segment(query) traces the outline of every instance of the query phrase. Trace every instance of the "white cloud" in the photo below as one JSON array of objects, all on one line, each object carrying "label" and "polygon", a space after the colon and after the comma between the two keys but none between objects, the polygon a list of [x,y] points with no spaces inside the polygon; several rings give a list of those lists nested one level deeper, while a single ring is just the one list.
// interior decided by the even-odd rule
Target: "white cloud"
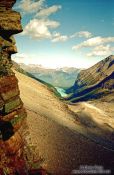
[{"label": "white cloud", "polygon": [[[93,61],[92,63],[90,58],[90,62],[87,62],[87,60],[82,60],[80,56],[77,60],[74,56],[73,60],[72,58],[72,62],[69,58],[70,56],[70,54],[69,54],[65,52],[66,53],[59,51],[61,52],[56,52],[56,55],[54,52],[53,54],[51,53],[47,54],[47,52],[39,53],[35,52],[37,53],[32,54],[28,53],[29,54],[25,53],[18,53],[12,56],[14,58],[12,58],[15,62],[19,63],[23,63],[27,65],[32,64],[33,66],[33,64],[42,66],[46,68],[51,68],[53,69],[63,67],[75,67],[80,68],[82,66],[84,68],[86,67],[87,68],[93,65]],[[59,58],[61,59],[58,59]]]},{"label": "white cloud", "polygon": [[36,17],[47,17],[56,12],[60,9],[61,9],[61,6],[59,5],[53,5],[53,6],[46,8],[43,9],[39,11],[36,15]]},{"label": "white cloud", "polygon": [[58,27],[60,25],[59,22],[50,20],[48,18],[47,20],[43,19],[34,19],[32,20],[28,23],[24,29],[23,33],[21,34],[26,35],[27,35],[31,37],[32,38],[42,40],[40,39],[45,39],[53,37],[52,36],[52,35],[49,29],[53,29]]},{"label": "white cloud", "polygon": [[80,44],[73,46],[72,49],[75,50],[80,49],[84,47],[93,47],[99,45],[101,45],[107,43],[114,42],[114,37],[104,37],[104,38],[99,36],[98,37],[94,37],[89,39],[85,41]]},{"label": "white cloud", "polygon": [[28,60],[30,57],[31,56],[24,53],[18,53],[14,55],[12,55],[12,60],[16,61],[18,63],[23,63],[27,64],[28,62]]},{"label": "white cloud", "polygon": [[50,29],[54,29],[58,27],[60,25],[59,22],[50,20],[48,19],[34,19],[30,21],[25,27],[23,33],[22,31],[22,35],[27,35],[31,38],[39,40],[44,39],[49,39],[53,42],[64,42],[68,40],[68,36],[66,35],[61,35],[61,34],[56,32],[54,33],[51,32]]},{"label": "white cloud", "polygon": [[36,12],[41,9],[45,1],[46,0],[35,0],[37,1],[33,0],[21,0],[20,4],[18,8],[19,8],[23,11],[27,13],[31,13]]},{"label": "white cloud", "polygon": [[54,42],[61,41],[65,41],[67,40],[67,36],[65,35],[54,36],[52,33],[53,31],[51,30],[57,28],[60,24],[59,22],[54,20],[50,20],[48,17],[52,14],[57,12],[58,10],[62,8],[61,5],[55,5],[48,7],[45,6],[47,5],[43,3],[47,1],[45,0],[21,0],[20,5],[17,7],[20,8],[22,10],[23,14],[26,13],[34,13],[33,19],[29,21],[29,22],[25,27],[23,32],[22,35],[26,35],[33,39],[41,40],[42,39],[51,39],[53,43]]},{"label": "white cloud", "polygon": [[88,38],[92,37],[92,33],[91,33],[87,31],[81,31],[76,33],[72,35],[71,34],[71,38],[80,37]]},{"label": "white cloud", "polygon": [[88,57],[97,56],[107,56],[112,54],[112,51],[114,51],[114,47],[111,47],[109,44],[105,46],[103,45],[96,46],[93,50],[93,51],[87,54]]},{"label": "white cloud", "polygon": [[60,33],[56,33],[54,34],[53,35],[53,39],[50,41],[55,42],[64,42],[68,40],[68,36],[66,35],[61,35]]}]

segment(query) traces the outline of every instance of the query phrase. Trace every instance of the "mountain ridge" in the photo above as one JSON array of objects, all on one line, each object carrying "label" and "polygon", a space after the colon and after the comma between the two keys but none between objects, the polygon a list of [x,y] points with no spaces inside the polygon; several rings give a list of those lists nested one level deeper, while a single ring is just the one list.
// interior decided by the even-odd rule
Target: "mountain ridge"
[{"label": "mountain ridge", "polygon": [[35,76],[35,77],[40,79],[50,84],[51,84],[56,87],[69,88],[75,81],[76,77],[80,71],[81,70],[76,68],[70,67],[71,68],[66,67],[60,68],[55,69],[45,68],[40,65],[33,65],[33,64],[31,65],[19,64],[20,68],[21,68],[26,71],[30,73]]},{"label": "mountain ridge", "polygon": [[71,88],[67,89],[66,92],[67,94],[68,92],[69,96],[67,99],[73,102],[81,101],[90,99],[99,98],[103,96],[108,94],[113,93],[114,87],[114,56],[112,55],[99,62],[93,66],[85,70],[82,70],[78,75],[76,80],[74,84]]}]

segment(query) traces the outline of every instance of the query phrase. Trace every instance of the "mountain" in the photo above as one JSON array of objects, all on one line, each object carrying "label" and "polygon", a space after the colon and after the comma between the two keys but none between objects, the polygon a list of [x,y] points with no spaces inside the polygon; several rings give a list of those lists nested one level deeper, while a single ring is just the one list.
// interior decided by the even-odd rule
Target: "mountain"
[{"label": "mountain", "polygon": [[74,103],[74,102],[83,101],[87,100],[100,98],[109,95],[114,92],[114,56],[112,55],[99,62],[90,68],[86,69],[87,70],[82,70],[78,75],[74,84],[72,87],[66,90],[66,93],[69,94],[67,100]]},{"label": "mountain", "polygon": [[45,68],[40,65],[36,65],[32,64],[30,65],[20,64],[20,67],[24,70],[30,73],[35,76],[35,77],[44,81],[50,84],[51,84],[56,87],[67,88],[68,88],[74,84],[76,77],[78,74],[80,70],[80,69],[75,68],[71,68],[65,67],[57,69],[51,69]]},{"label": "mountain", "polygon": [[[97,165],[101,165],[101,161],[104,169],[108,169],[112,170],[112,175],[114,171],[113,161],[114,163],[114,133],[113,135],[114,127],[114,117],[113,119],[114,112],[112,107],[114,104],[110,103],[104,104],[100,103],[101,108],[95,106],[87,102],[83,103],[83,102],[72,105],[65,104],[57,98],[54,94],[47,86],[36,80],[16,71],[15,72],[17,79],[18,77],[20,91],[20,95],[25,105],[27,112],[27,124],[29,128],[30,138],[28,137],[27,142],[29,143],[31,138],[32,144],[36,146],[40,156],[43,157],[45,166],[47,171],[53,174],[60,175],[69,175],[74,170],[79,169],[79,165],[86,165],[90,166]],[[107,111],[109,104],[110,106],[110,117],[109,115],[109,111]],[[106,109],[105,104],[107,107]]]},{"label": "mountain", "polygon": [[47,86],[47,88],[49,88],[53,93],[54,91],[54,93],[57,97],[61,98],[60,92],[59,94],[57,90],[53,85],[52,85],[36,77],[31,73],[27,72],[28,71],[23,70],[19,64],[13,61],[12,60],[13,67],[12,65],[13,70],[14,70],[27,76],[34,79],[43,84]]}]

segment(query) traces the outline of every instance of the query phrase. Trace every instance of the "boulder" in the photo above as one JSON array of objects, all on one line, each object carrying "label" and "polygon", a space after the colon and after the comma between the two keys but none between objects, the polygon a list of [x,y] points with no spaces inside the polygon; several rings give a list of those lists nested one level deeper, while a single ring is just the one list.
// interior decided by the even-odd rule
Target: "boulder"
[{"label": "boulder", "polygon": [[16,34],[22,32],[21,19],[20,13],[19,12],[11,11],[7,11],[1,12],[0,10],[0,35],[2,36],[6,36],[8,39],[11,35]]},{"label": "boulder", "polygon": [[24,107],[21,108],[16,110],[4,116],[1,116],[0,119],[4,121],[9,121],[12,122],[10,121],[17,117],[19,116],[26,115],[26,112]]},{"label": "boulder", "polygon": [[21,97],[18,97],[10,99],[10,101],[6,102],[3,108],[3,113],[6,114],[7,114],[20,108],[24,105],[23,104],[20,98]]},{"label": "boulder", "polygon": [[13,75],[9,76],[4,76],[0,78],[0,93],[4,93],[8,92],[8,91],[13,89],[17,87],[18,85],[18,83],[17,85],[18,81],[16,77],[14,76],[16,75]]},{"label": "boulder", "polygon": [[[6,53],[8,54],[6,55],[11,54],[9,55],[17,53],[17,47],[15,45],[15,41],[13,37],[10,37],[9,40],[7,40],[4,38],[0,36],[0,42],[1,54],[2,56],[5,52]],[[8,59],[8,56],[7,57]]]},{"label": "boulder", "polygon": [[6,52],[10,54],[16,54],[17,52],[17,48],[14,44],[14,46],[10,46],[5,49]]},{"label": "boulder", "polygon": [[19,93],[18,85],[17,87],[10,89],[10,87],[8,91],[4,93],[5,92],[2,93],[1,91],[1,96],[4,101],[6,101],[14,97],[18,96],[20,92]]},{"label": "boulder", "polygon": [[6,10],[11,9],[14,4],[16,1],[17,0],[0,0],[0,10]]}]

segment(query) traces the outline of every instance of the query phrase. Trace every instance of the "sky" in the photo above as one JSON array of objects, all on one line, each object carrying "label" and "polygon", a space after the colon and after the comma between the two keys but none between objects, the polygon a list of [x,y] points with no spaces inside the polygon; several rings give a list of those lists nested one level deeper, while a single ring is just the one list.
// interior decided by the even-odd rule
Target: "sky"
[{"label": "sky", "polygon": [[23,32],[15,36],[18,52],[17,54],[13,55],[13,60],[19,63],[30,64],[37,64],[47,68],[73,67],[80,68],[87,68],[93,65],[108,56],[114,54],[114,0],[17,0],[17,2],[13,8],[21,13],[22,19]]}]

